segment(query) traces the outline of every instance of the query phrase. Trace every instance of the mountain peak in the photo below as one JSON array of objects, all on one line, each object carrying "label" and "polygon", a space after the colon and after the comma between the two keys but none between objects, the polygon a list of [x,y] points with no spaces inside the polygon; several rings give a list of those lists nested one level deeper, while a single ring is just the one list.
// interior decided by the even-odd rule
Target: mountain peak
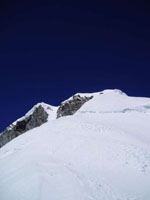
[{"label": "mountain peak", "polygon": [[121,90],[117,89],[107,89],[102,91],[101,90],[100,94],[115,94],[127,96],[128,95]]},{"label": "mountain peak", "polygon": [[[15,132],[7,131],[2,135],[4,140],[9,139],[19,133],[22,134],[10,142],[0,149],[0,197],[4,200],[18,199],[25,200],[47,200],[51,199],[56,200],[97,200],[101,199],[110,200],[115,200],[119,199],[124,200],[149,200],[150,198],[150,136],[149,132],[150,128],[150,98],[132,97],[125,95],[122,91],[114,90],[105,90],[101,92],[82,94],[80,93],[75,95],[64,102],[57,108],[44,103],[36,104],[25,116],[16,122],[12,129]],[[62,117],[56,120],[56,110],[62,110],[61,116],[72,115],[69,117]],[[48,111],[50,116],[54,114],[55,120],[48,120]],[[45,123],[42,127],[39,125]],[[24,132],[24,127],[27,132]],[[27,129],[32,127],[32,130]]]},{"label": "mountain peak", "polygon": [[53,106],[43,102],[41,102],[37,103],[37,104],[33,106],[33,108],[26,113],[24,117],[26,117],[32,114],[38,107],[42,107],[44,110],[48,115],[48,119],[52,119],[51,120],[56,118],[56,113],[57,107],[55,106]]},{"label": "mountain peak", "polygon": [[118,89],[107,89],[100,92],[90,93],[78,93],[74,95],[68,99],[62,102],[60,106],[56,107],[50,105],[43,102],[38,103],[22,117],[14,122],[0,134],[0,148],[5,144],[21,134],[34,128],[40,126],[44,123],[50,120],[54,120],[60,117],[64,116],[73,115],[76,113],[104,113],[114,113],[137,112],[149,112],[150,108],[149,103],[149,99],[145,98],[129,97],[122,91]]}]

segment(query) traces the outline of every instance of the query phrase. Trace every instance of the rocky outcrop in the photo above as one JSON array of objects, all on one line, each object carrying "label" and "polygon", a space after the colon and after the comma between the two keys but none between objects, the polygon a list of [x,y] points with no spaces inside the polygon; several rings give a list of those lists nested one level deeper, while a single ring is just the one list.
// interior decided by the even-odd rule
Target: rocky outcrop
[{"label": "rocky outcrop", "polygon": [[63,116],[72,115],[78,110],[80,109],[82,105],[88,101],[93,98],[93,96],[87,97],[86,96],[82,97],[79,95],[75,95],[72,97],[73,98],[66,101],[61,104],[57,111],[57,118],[59,118]]},{"label": "rocky outcrop", "polygon": [[[41,125],[51,119],[53,120],[54,119],[64,116],[73,115],[76,111],[80,109],[82,105],[94,97],[92,96],[88,97],[86,96],[74,95],[73,97],[68,100],[64,102],[57,108],[58,107],[49,106],[48,104],[40,103],[36,105],[23,117],[12,124],[7,128],[0,134],[0,148],[13,139],[22,134],[32,129]],[[56,112],[57,109],[57,114]]]},{"label": "rocky outcrop", "polygon": [[45,110],[41,105],[38,105],[38,106],[34,108],[32,112],[28,115],[22,118],[14,123],[4,130],[5,131],[0,134],[0,147],[1,147],[13,139],[29,130],[30,130],[41,125],[46,122],[47,122],[48,117],[48,113]]}]

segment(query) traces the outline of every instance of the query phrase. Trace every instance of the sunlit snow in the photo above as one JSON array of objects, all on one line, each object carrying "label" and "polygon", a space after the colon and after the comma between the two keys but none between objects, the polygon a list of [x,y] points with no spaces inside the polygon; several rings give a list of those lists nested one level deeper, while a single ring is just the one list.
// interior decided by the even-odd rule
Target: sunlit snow
[{"label": "sunlit snow", "polygon": [[150,200],[150,99],[146,98],[130,97],[118,90],[106,90],[101,92],[91,94],[79,94],[83,96],[93,95],[95,97],[86,103],[72,116],[63,117],[58,119],[53,119],[56,114],[56,109],[51,110],[48,122],[37,128],[35,128],[16,138],[0,149],[0,200]]}]

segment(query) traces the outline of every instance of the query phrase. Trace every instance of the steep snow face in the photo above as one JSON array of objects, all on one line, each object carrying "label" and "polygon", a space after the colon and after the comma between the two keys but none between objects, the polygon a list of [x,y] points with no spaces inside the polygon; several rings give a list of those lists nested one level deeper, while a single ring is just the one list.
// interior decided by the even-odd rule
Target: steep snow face
[{"label": "steep snow face", "polygon": [[[129,97],[123,93],[115,90],[106,90],[106,91],[90,94],[88,96],[94,96],[91,100],[84,104],[74,115],[51,120],[39,127],[33,129],[16,138],[0,149],[0,199],[3,200],[59,200],[150,200],[150,131],[150,98],[145,98]],[[88,94],[81,94],[87,96]]]}]

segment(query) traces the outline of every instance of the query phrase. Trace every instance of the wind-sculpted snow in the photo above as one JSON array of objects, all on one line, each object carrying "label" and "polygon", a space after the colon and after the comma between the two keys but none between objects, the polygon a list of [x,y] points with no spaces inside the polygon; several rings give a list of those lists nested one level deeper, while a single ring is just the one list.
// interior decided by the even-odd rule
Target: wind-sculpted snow
[{"label": "wind-sculpted snow", "polygon": [[[39,127],[33,129],[16,138],[0,149],[0,199],[3,200],[59,200],[150,200],[150,142],[150,113],[148,112],[150,103],[150,98],[141,98],[131,97],[115,91],[107,90],[103,94],[97,93],[89,94],[89,96],[93,95],[94,97],[80,108],[74,115],[51,120]],[[132,110],[135,108],[146,109],[146,111],[117,112],[127,108]]]}]

